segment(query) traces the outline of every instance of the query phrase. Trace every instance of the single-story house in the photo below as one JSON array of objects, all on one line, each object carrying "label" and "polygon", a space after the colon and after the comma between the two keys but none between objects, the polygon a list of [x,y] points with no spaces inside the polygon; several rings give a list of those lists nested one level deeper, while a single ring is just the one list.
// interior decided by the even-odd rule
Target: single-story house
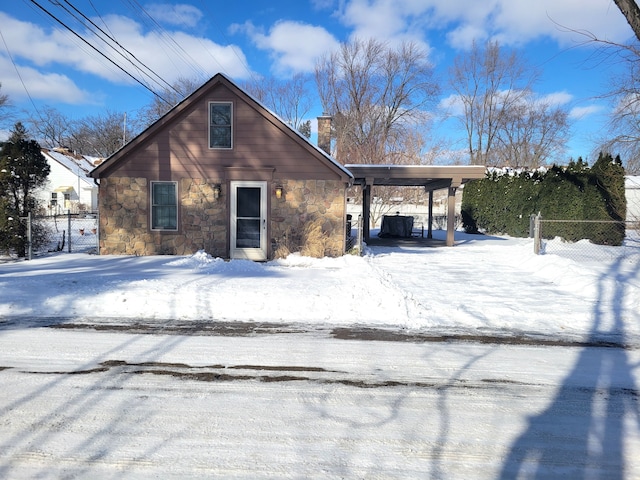
[{"label": "single-story house", "polygon": [[75,154],[65,148],[43,149],[40,150],[50,167],[50,171],[47,181],[47,185],[43,188],[39,189],[36,195],[46,214],[53,215],[68,212],[74,213],[85,212],[96,212],[98,208],[98,186],[93,179],[89,177],[89,172],[95,168],[95,164],[100,162],[98,158]]},{"label": "single-story house", "polygon": [[94,169],[90,175],[99,181],[99,242],[101,254],[190,254],[202,249],[214,256],[258,260],[271,259],[281,244],[301,236],[301,231],[311,220],[318,219],[324,234],[324,255],[337,256],[344,254],[346,240],[346,190],[353,182],[353,175],[323,150],[314,145],[222,74],[217,74],[160,119]]}]

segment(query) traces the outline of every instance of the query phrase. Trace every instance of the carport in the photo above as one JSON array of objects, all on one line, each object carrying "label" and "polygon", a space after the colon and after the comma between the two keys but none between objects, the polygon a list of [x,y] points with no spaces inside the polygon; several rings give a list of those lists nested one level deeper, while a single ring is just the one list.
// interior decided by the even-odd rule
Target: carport
[{"label": "carport", "polygon": [[421,186],[429,193],[428,214],[428,236],[431,237],[433,206],[433,191],[448,189],[447,206],[447,225],[446,246],[454,246],[455,212],[455,196],[457,188],[471,180],[484,178],[486,170],[485,166],[468,166],[398,165],[349,164],[344,166],[354,175],[354,185],[362,186],[363,196],[362,200],[363,210],[363,234],[365,241],[370,239],[371,186]]}]

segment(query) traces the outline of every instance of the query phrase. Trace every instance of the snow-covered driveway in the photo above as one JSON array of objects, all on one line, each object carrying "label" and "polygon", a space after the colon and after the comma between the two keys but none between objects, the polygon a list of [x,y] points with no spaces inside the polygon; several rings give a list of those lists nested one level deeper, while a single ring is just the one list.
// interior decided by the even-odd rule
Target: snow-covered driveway
[{"label": "snow-covered driveway", "polygon": [[473,478],[640,478],[640,436],[638,391],[640,351],[611,348],[550,347],[461,343],[426,343],[342,340],[318,332],[230,337],[133,334],[47,328],[21,328],[17,325],[0,330],[0,478]]}]

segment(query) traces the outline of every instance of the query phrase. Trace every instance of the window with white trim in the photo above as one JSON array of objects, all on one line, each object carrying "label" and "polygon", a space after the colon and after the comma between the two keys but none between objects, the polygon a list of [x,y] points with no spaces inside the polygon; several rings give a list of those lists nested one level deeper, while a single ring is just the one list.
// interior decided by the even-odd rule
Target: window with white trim
[{"label": "window with white trim", "polygon": [[209,102],[209,147],[213,149],[232,149],[232,102]]},{"label": "window with white trim", "polygon": [[154,230],[177,230],[177,213],[178,209],[177,200],[177,182],[151,182],[151,228]]}]

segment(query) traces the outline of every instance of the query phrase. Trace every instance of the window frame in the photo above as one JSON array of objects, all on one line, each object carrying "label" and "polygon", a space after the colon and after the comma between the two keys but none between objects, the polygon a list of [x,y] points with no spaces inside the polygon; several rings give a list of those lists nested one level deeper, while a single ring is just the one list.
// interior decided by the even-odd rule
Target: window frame
[{"label": "window frame", "polygon": [[[216,150],[229,150],[233,149],[234,139],[234,130],[233,126],[234,122],[234,113],[233,102],[229,101],[210,101],[208,104],[208,143],[209,149]],[[228,105],[230,112],[230,123],[227,125],[213,125],[211,115],[211,109],[213,105]],[[216,146],[212,145],[212,129],[214,126],[219,127],[229,127],[229,146]]]},{"label": "window frame", "polygon": [[[178,181],[150,181],[150,194],[149,205],[150,203],[149,226],[150,230],[155,231],[162,231],[177,232],[179,229],[179,202]],[[156,208],[165,207],[173,207],[175,208],[175,228],[167,228],[166,226],[154,227],[156,216]],[[155,185],[166,185],[168,184],[174,186],[175,201],[175,205],[167,204],[158,204],[154,203],[155,197]]]}]

